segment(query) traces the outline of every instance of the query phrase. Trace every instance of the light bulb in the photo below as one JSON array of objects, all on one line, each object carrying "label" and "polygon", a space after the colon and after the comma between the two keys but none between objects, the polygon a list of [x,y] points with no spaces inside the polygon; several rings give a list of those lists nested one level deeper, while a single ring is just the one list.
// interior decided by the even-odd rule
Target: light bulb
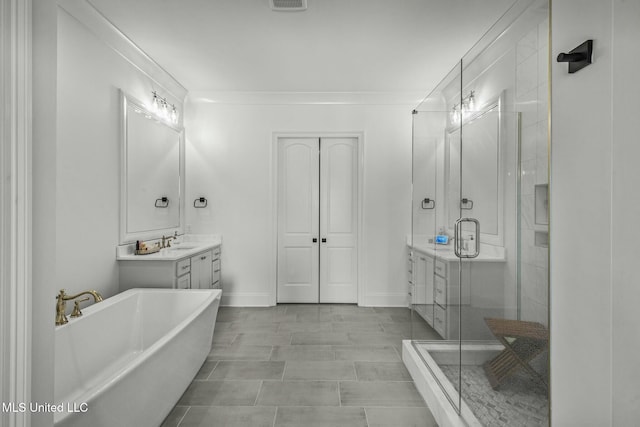
[{"label": "light bulb", "polygon": [[454,125],[457,125],[460,121],[460,112],[458,109],[457,104],[455,107],[454,105],[451,115],[451,120]]},{"label": "light bulb", "polygon": [[177,123],[178,121],[178,113],[176,108],[175,105],[172,105],[172,110],[170,116],[171,116],[171,120],[173,123]]},{"label": "light bulb", "polygon": [[471,111],[473,111],[475,107],[475,102],[474,91],[471,91],[471,92],[468,99],[468,109]]},{"label": "light bulb", "polygon": [[151,105],[151,110],[156,113],[159,111],[160,107],[160,102],[158,98],[157,94],[154,90],[153,93],[153,97]]},{"label": "light bulb", "polygon": [[163,98],[162,103],[161,111],[161,115],[164,119],[168,119],[169,117],[168,105],[167,104],[165,100]]}]

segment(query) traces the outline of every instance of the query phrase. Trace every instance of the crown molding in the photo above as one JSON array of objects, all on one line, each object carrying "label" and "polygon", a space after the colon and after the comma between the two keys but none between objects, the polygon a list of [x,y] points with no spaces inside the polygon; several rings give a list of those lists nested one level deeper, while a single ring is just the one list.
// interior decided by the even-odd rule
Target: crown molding
[{"label": "crown molding", "polygon": [[413,107],[424,98],[424,92],[305,92],[290,92],[248,91],[244,92],[206,91],[189,92],[188,102],[199,104],[202,103],[240,105],[393,105]]},{"label": "crown molding", "polygon": [[99,39],[166,91],[181,101],[185,99],[188,91],[184,86],[130,39],[87,0],[58,0],[58,6],[82,24]]}]

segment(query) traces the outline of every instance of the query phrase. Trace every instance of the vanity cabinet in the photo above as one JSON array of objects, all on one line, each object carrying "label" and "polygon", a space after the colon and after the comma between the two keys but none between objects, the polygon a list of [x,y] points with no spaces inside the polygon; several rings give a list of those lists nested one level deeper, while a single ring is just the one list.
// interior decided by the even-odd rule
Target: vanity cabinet
[{"label": "vanity cabinet", "polygon": [[221,282],[221,249],[219,246],[213,249],[212,264],[212,272],[213,276],[212,281],[212,288],[217,289],[222,289]]},{"label": "vanity cabinet", "polygon": [[410,291],[412,304],[415,310],[432,326],[433,320],[434,279],[433,277],[434,267],[433,258],[421,252],[415,252],[410,258]]},{"label": "vanity cabinet", "polygon": [[488,256],[470,261],[464,261],[462,265],[462,274],[460,274],[461,265],[458,258],[449,250],[412,249],[409,253],[409,287],[413,309],[439,334],[446,340],[458,340],[462,331],[460,327],[461,311],[464,324],[462,328],[463,338],[467,331],[475,331],[484,325],[483,317],[504,317],[504,313],[495,309],[504,305],[504,257],[494,257]]},{"label": "vanity cabinet", "polygon": [[191,288],[196,289],[211,289],[213,282],[213,267],[212,260],[214,251],[210,250],[191,257],[190,259],[191,267],[190,279],[191,283]]},{"label": "vanity cabinet", "polygon": [[220,259],[221,251],[220,246],[210,247],[196,253],[191,253],[180,258],[172,258],[162,259],[143,256],[137,256],[123,257],[119,259],[119,269],[120,291],[124,291],[133,288],[166,288],[189,289],[202,289],[221,288],[220,271]]}]

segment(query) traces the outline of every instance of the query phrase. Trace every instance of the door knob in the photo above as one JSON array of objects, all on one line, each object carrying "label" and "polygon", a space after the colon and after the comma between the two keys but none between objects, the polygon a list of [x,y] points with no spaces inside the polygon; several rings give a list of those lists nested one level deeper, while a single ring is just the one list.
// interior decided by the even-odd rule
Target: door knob
[{"label": "door knob", "polygon": [[314,243],[315,243],[319,240],[317,238],[313,238],[312,241]]},{"label": "door knob", "polygon": [[326,238],[322,238],[322,242],[325,243],[326,243],[327,239]]}]

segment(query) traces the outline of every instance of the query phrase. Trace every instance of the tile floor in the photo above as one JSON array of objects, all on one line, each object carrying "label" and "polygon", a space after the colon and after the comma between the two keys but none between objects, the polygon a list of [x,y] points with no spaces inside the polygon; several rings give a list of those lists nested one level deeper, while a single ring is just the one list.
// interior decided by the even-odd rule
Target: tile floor
[{"label": "tile floor", "polygon": [[[162,427],[222,426],[229,427],[356,427],[430,427],[436,424],[430,411],[426,407],[401,359],[401,340],[411,338],[411,320],[409,309],[359,307],[351,305],[280,305],[267,308],[219,308],[211,352],[197,376],[163,423]],[[422,339],[438,339],[438,335],[423,321],[414,319],[414,337]]]}]

